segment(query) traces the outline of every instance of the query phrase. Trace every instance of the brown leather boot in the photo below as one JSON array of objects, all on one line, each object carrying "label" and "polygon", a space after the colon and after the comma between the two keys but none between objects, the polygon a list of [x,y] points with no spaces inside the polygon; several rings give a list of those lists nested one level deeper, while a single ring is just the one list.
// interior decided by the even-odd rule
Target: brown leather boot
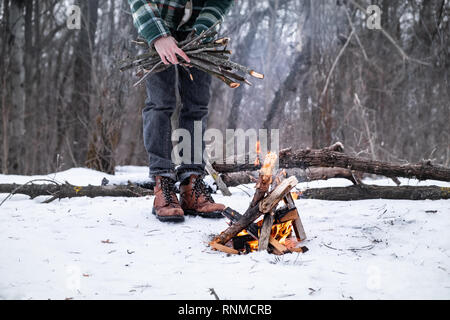
[{"label": "brown leather boot", "polygon": [[184,213],[182,208],[181,208],[176,195],[174,182],[171,178],[160,176],[156,176],[155,179],[156,184],[154,190],[155,197],[152,212],[160,221],[167,222],[180,222],[184,221]]},{"label": "brown leather boot", "polygon": [[223,218],[222,212],[226,207],[222,204],[215,203],[201,175],[197,175],[193,174],[180,184],[180,204],[186,215],[196,215],[207,218]]}]

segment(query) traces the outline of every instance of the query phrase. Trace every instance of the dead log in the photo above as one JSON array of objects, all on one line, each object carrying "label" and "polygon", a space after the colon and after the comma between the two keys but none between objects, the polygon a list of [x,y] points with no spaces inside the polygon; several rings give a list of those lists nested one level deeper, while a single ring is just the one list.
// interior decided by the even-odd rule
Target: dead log
[{"label": "dead log", "polygon": [[258,175],[259,174],[255,171],[244,171],[240,172],[234,172],[222,174],[220,174],[220,176],[224,183],[229,187],[233,187],[238,186],[244,184],[256,183]]},{"label": "dead log", "polygon": [[416,164],[395,164],[375,160],[371,160],[359,157],[354,157],[341,153],[325,150],[302,150],[294,152],[286,149],[280,157],[280,167],[284,168],[296,166],[297,167],[308,167],[312,166],[327,167],[338,167],[390,177],[396,177],[415,178],[419,180],[425,180],[429,179],[445,181],[450,181],[450,168],[431,164],[431,161],[426,161]]},{"label": "dead log", "polygon": [[[299,182],[322,180],[327,180],[333,178],[344,178],[350,180],[354,184],[359,184],[362,177],[362,172],[356,172],[343,168],[334,168],[315,167],[311,168],[304,170],[297,168],[286,169],[287,176],[295,176]],[[220,175],[224,183],[229,187],[245,184],[255,183],[258,175],[255,171],[246,171],[242,172],[234,172],[222,174]]]},{"label": "dead log", "polygon": [[426,186],[385,186],[363,185],[359,185],[357,186],[339,187],[317,188],[305,190],[298,195],[302,198],[311,199],[344,201],[353,200],[380,199],[405,200],[423,200],[428,199],[433,200],[446,199],[450,199],[450,187]]},{"label": "dead log", "polygon": [[[424,200],[428,199],[433,200],[446,199],[450,198],[450,187],[428,186],[384,186],[362,185],[360,186],[335,187],[307,189],[299,194],[301,198],[325,200],[340,200],[344,201],[353,200],[376,199],[409,200]],[[101,186],[83,186],[81,187],[68,184],[61,185],[47,184],[31,184],[27,185],[11,184],[0,184],[0,193],[7,194],[24,194],[29,196],[33,199],[39,196],[52,196],[52,200],[56,199],[80,197],[88,197],[92,198],[105,196],[114,197],[140,197],[153,195],[153,190],[142,188],[133,184],[125,185]]]},{"label": "dead log", "polygon": [[[354,185],[356,186],[319,188],[308,189],[302,192],[299,196],[303,198],[325,200],[340,200],[344,201],[353,200],[375,199],[410,200],[424,200],[428,199],[433,200],[446,199],[450,198],[450,187],[428,186],[392,186]],[[51,196],[55,199],[82,197],[86,196],[91,198],[104,196],[115,197],[140,197],[153,195],[153,190],[143,188],[133,184],[123,185],[101,186],[77,186],[69,184],[55,185],[57,184],[0,184],[0,193],[9,194],[24,194],[29,196],[33,199],[39,196]]]},{"label": "dead log", "polygon": [[29,196],[33,199],[39,196],[52,196],[52,199],[70,198],[79,197],[101,197],[105,196],[114,197],[141,197],[149,195],[153,195],[153,190],[146,189],[132,184],[124,185],[98,186],[94,186],[90,185],[86,186],[77,186],[66,183],[67,184],[25,184],[21,185],[17,184],[0,184],[0,193],[17,194],[24,194]]},{"label": "dead log", "polygon": [[[425,180],[430,179],[450,182],[450,168],[432,164],[431,161],[425,161],[415,164],[396,164],[347,155],[326,148],[316,150],[312,149],[308,149],[293,151],[289,149],[280,151],[279,156],[279,168],[299,168],[322,167],[337,167],[391,177],[397,177],[414,178],[420,180]],[[259,169],[259,166],[252,164],[240,164],[234,165],[213,163],[213,168],[220,173],[226,173],[244,171],[255,171]]]},{"label": "dead log", "polygon": [[[300,182],[320,180],[327,180],[333,178],[344,178],[349,180],[354,184],[360,184],[364,174],[360,172],[354,171],[343,168],[312,167],[305,169],[294,168],[284,169],[287,176],[295,176]],[[242,172],[235,172],[222,174],[221,177],[224,183],[228,186],[234,186],[256,182],[258,176],[258,172],[254,171],[251,172],[246,171]],[[326,150],[340,152],[344,152],[344,146],[340,141],[323,149]],[[259,156],[259,145],[257,144],[257,152]]]}]

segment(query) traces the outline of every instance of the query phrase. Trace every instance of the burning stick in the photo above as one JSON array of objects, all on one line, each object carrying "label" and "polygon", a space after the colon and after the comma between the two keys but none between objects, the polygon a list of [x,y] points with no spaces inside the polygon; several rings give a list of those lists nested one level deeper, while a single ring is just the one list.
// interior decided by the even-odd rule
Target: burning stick
[{"label": "burning stick", "polygon": [[287,179],[283,181],[265,198],[259,202],[260,211],[265,213],[270,212],[275,209],[279,202],[288,194],[290,194],[290,190],[295,187],[299,183],[295,176],[292,176]]},{"label": "burning stick", "polygon": [[213,249],[224,252],[230,254],[239,254],[239,251],[221,244],[213,242],[210,243],[210,244]]},{"label": "burning stick", "polygon": [[270,237],[271,237],[272,228],[274,220],[274,214],[275,213],[271,212],[267,214],[264,217],[263,223],[261,229],[261,233],[259,239],[258,247],[258,251],[264,251],[268,249]]},{"label": "burning stick", "polygon": [[276,163],[277,159],[277,155],[273,152],[269,152],[266,156],[263,164],[261,168],[258,180],[255,187],[256,189],[255,193],[250,205],[249,209],[257,204],[265,196],[269,189],[270,185],[272,181],[272,173]]},{"label": "burning stick", "polygon": [[[289,192],[283,199],[285,206],[280,209],[277,209],[274,214],[274,218],[276,223],[283,223],[288,221],[292,221],[295,234],[298,241],[302,241],[307,238],[297,209],[294,202],[294,196],[298,197],[297,193]],[[281,183],[281,181],[285,180],[285,173],[277,176],[277,183]]]}]

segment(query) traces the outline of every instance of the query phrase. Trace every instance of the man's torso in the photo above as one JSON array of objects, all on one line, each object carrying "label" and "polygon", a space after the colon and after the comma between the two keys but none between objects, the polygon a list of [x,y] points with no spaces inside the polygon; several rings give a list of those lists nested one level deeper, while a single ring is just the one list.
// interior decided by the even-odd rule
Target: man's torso
[{"label": "man's torso", "polygon": [[[170,1],[164,0],[158,0],[153,2],[157,4],[157,5],[161,15],[161,18],[165,21],[167,25],[172,31],[176,30],[185,31],[190,31],[202,9],[203,9],[207,0],[191,0],[192,4],[192,12],[185,12],[185,9],[189,0],[174,0]],[[180,25],[184,17],[185,13],[190,15],[188,20],[181,26]]]}]

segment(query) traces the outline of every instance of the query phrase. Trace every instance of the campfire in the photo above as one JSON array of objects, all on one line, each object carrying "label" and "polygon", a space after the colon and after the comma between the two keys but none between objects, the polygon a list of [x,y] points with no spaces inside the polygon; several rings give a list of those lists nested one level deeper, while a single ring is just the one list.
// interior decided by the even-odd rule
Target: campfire
[{"label": "campfire", "polygon": [[247,210],[243,215],[229,207],[224,210],[222,214],[228,219],[229,228],[214,238],[209,244],[213,249],[233,254],[249,253],[255,251],[266,251],[279,255],[294,252],[304,252],[308,250],[305,246],[301,246],[301,242],[307,238],[297,209],[295,205],[292,190],[298,182],[295,177],[287,177],[284,169],[273,177],[273,170],[278,156],[273,153],[268,153],[261,168],[254,196]]},{"label": "campfire", "polygon": [[[288,222],[278,224],[274,224],[271,229],[271,237],[277,241],[281,244],[293,248],[294,241],[292,235],[292,221],[286,221]],[[260,242],[245,230],[242,230],[237,236],[232,239],[233,248],[240,251],[240,252],[247,253],[255,251],[258,251],[258,243]],[[258,228],[256,233],[258,238],[260,236],[260,232],[262,225],[263,220],[261,218],[256,224]]]}]

